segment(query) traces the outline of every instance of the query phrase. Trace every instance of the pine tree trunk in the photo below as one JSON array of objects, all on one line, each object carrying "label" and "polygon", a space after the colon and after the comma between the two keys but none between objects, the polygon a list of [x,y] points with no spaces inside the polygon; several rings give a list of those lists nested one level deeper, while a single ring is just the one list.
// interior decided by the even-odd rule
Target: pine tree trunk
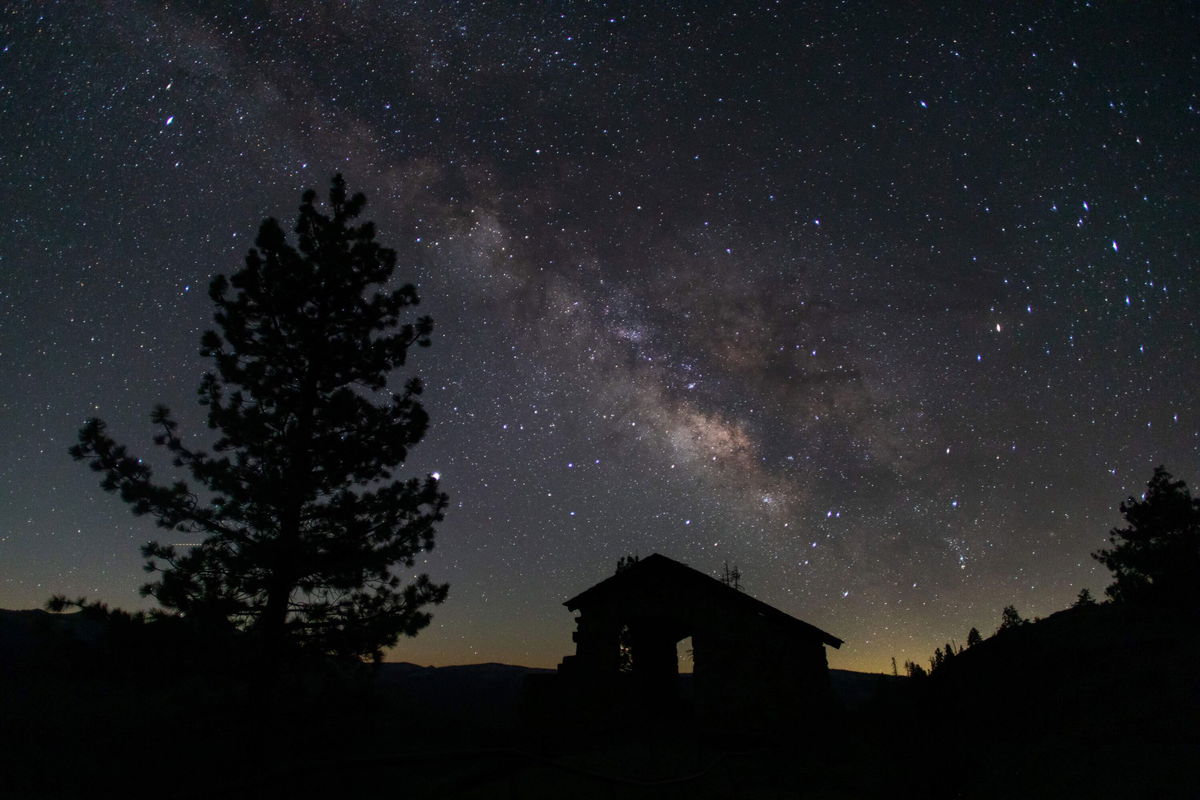
[{"label": "pine tree trunk", "polygon": [[260,633],[269,657],[274,660],[282,656],[286,643],[286,624],[292,590],[292,583],[284,565],[280,563],[272,577],[266,604],[259,622]]},{"label": "pine tree trunk", "polygon": [[298,575],[301,519],[311,477],[312,465],[310,450],[313,416],[316,399],[316,389],[310,377],[302,389],[296,424],[288,450],[289,456],[280,498],[280,525],[275,543],[277,548],[268,589],[267,602],[260,620],[260,630],[272,670],[278,669],[287,649],[287,620],[292,595]]}]

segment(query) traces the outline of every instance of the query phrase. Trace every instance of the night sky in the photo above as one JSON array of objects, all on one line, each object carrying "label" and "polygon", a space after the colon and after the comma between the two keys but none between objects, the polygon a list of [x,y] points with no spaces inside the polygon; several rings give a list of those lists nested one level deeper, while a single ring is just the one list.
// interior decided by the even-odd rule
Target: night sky
[{"label": "night sky", "polygon": [[432,665],[492,661],[550,667],[571,650],[572,617],[560,602],[610,574],[622,554],[661,552],[714,576],[736,563],[748,592],[847,641],[831,666],[885,671],[975,627],[989,635],[1010,602],[1029,618],[1066,607],[1084,586],[1099,595],[1109,577],[1088,554],[1104,544],[1122,498],[1141,492],[1157,463],[1194,486],[1200,477],[1200,275],[1200,63],[1200,10],[1185,3],[656,4],[129,2],[9,2],[0,15],[0,437],[0,607],[37,607],[56,591],[142,608],[140,544],[164,533],[98,487],[97,476],[66,453],[87,416],[102,415],[116,438],[172,474],[151,443],[150,408],[164,402],[201,443],[210,441],[194,393],[207,364],[198,355],[200,333],[212,323],[207,281],[238,269],[264,216],[292,223],[303,188],[325,189],[336,171],[369,197],[368,211],[435,320],[434,345],[409,361],[426,382],[432,429],[400,474],[439,473],[452,502],[423,568],[452,588],[430,627],[388,656]]}]

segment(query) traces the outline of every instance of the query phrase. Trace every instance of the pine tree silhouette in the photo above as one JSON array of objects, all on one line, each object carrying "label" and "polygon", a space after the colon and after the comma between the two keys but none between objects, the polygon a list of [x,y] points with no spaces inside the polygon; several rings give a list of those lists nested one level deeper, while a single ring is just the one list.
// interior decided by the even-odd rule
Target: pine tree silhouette
[{"label": "pine tree silhouette", "polygon": [[968,648],[974,647],[982,642],[982,637],[977,628],[972,627],[968,633],[966,642]]},{"label": "pine tree silhouette", "polygon": [[1002,619],[998,631],[1004,631],[1014,629],[1028,624],[1028,621],[1021,616],[1014,605],[1007,605],[1002,610]]},{"label": "pine tree silhouette", "polygon": [[136,515],[149,514],[164,528],[197,535],[202,541],[184,553],[153,541],[142,548],[147,570],[159,576],[141,589],[167,609],[199,625],[246,631],[274,655],[295,648],[344,656],[378,658],[401,634],[414,635],[431,621],[424,606],[443,602],[449,589],[420,574],[405,585],[395,568],[413,568],[416,555],[433,547],[435,527],[448,501],[434,476],[398,480],[392,473],[426,432],[428,418],[418,399],[423,385],[413,377],[397,392],[389,389],[389,374],[404,363],[410,347],[429,345],[432,322],[427,316],[405,323],[400,317],[420,300],[412,284],[386,290],[395,268],[396,253],[376,243],[373,223],[353,224],[367,202],[361,193],[350,197],[339,174],[332,181],[326,214],[317,207],[315,191],[304,192],[295,230],[299,245],[292,247],[276,219],[264,220],[243,268],[229,278],[218,274],[209,285],[218,329],[203,334],[201,355],[213,359],[215,369],[204,376],[198,394],[217,437],[210,453],[194,447],[164,406],[154,409],[155,443],[170,452],[174,467],[188,470],[200,493],[184,480],[158,484],[149,467],[108,436],[104,422],[93,418],[82,429],[71,454],[103,474],[102,487],[119,494]]},{"label": "pine tree silhouette", "polygon": [[1090,591],[1088,588],[1084,587],[1080,591],[1075,601],[1072,605],[1072,608],[1077,608],[1093,606],[1097,604]]},{"label": "pine tree silhouette", "polygon": [[1193,498],[1184,481],[1176,481],[1162,465],[1155,469],[1142,498],[1129,498],[1119,506],[1127,526],[1110,531],[1111,548],[1098,550],[1093,557],[1113,572],[1114,581],[1105,591],[1115,601],[1147,601],[1194,607],[1200,604],[1196,586],[1200,584],[1200,498]]}]

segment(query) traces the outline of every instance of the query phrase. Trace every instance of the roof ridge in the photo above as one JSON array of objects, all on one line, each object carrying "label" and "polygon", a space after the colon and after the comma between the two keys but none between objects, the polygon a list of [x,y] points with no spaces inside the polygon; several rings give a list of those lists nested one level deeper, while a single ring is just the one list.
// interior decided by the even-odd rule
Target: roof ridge
[{"label": "roof ridge", "polygon": [[655,551],[619,572],[609,576],[564,602],[568,609],[574,611],[588,595],[596,596],[611,590],[613,586],[625,583],[656,564],[661,564],[663,568],[675,570],[693,580],[698,577],[705,579],[707,588],[721,587],[715,591],[725,591],[729,602],[738,603],[756,610],[762,614],[772,616],[785,624],[798,625],[820,637],[822,641],[837,649],[844,641],[829,633],[739,589],[733,587],[684,563]]}]

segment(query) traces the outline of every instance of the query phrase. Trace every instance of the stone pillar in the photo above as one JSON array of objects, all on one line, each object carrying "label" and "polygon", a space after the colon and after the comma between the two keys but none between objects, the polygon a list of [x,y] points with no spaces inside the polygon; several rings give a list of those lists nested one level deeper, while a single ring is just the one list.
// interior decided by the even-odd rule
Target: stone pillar
[{"label": "stone pillar", "polygon": [[599,615],[582,613],[576,620],[577,628],[572,637],[576,643],[576,655],[565,658],[561,667],[562,671],[584,675],[594,675],[617,674],[619,659],[619,639],[620,625],[615,621]]}]

